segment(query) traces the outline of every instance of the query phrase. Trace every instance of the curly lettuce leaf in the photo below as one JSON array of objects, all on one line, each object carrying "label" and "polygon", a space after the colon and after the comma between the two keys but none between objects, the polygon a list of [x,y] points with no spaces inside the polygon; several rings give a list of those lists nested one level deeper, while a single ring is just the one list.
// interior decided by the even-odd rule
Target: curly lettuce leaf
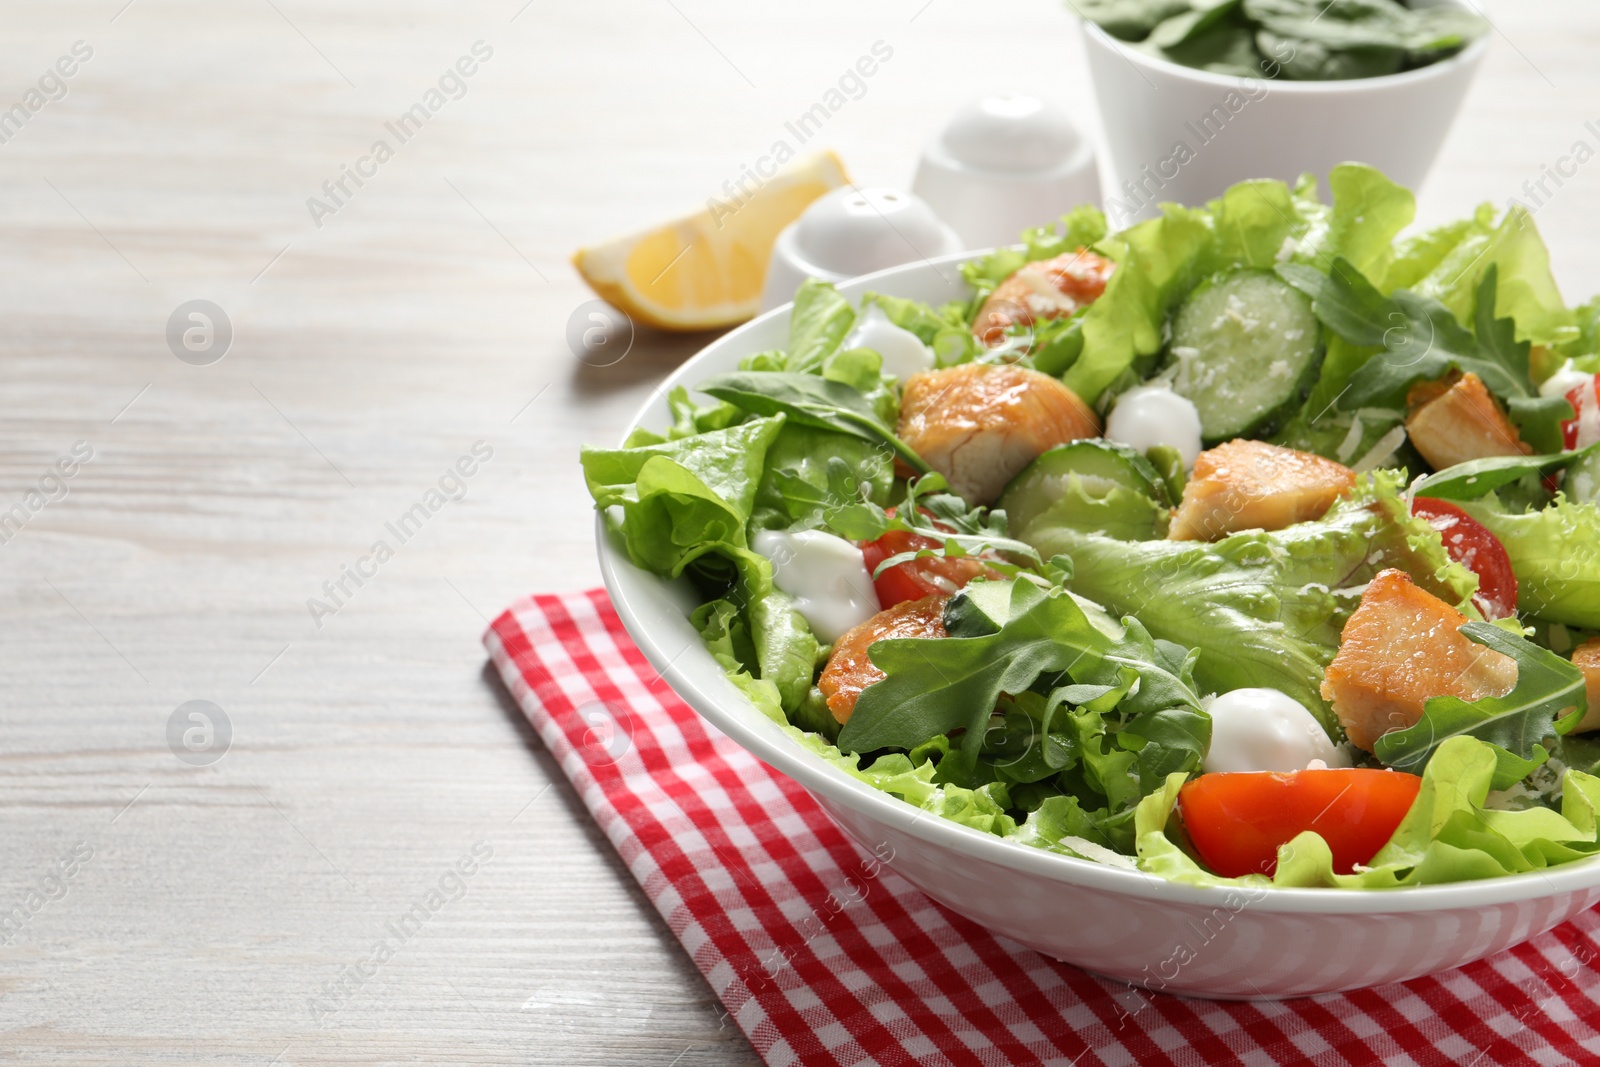
[{"label": "curly lettuce leaf", "polygon": [[1097,248],[1117,263],[1103,294],[1088,308],[1081,320],[1083,343],[1081,352],[1062,377],[1069,388],[1092,404],[1140,358],[1154,356],[1164,346],[1167,316],[1178,301],[1200,281],[1201,259],[1213,245],[1211,213],[1164,203],[1161,216],[1141,222],[1098,243]]},{"label": "curly lettuce leaf", "polygon": [[1469,603],[1477,578],[1449,560],[1437,530],[1411,515],[1399,492],[1401,474],[1380,470],[1367,476],[1322,519],[1271,532],[1241,531],[1214,543],[1179,541],[1125,542],[1061,526],[1034,536],[1033,545],[1046,559],[1061,553],[1071,558],[1074,572],[1068,587],[1119,615],[1136,616],[1153,635],[1199,651],[1194,675],[1207,692],[1223,692],[1244,687],[1271,687],[1288,694],[1317,715],[1331,736],[1339,736],[1338,721],[1319,693],[1324,670],[1336,652],[1343,625],[1358,604],[1361,589],[1382,569],[1400,567],[1424,588],[1476,617]]},{"label": "curly lettuce leaf", "polygon": [[1135,819],[1139,868],[1182,884],[1244,887],[1379,889],[1476,880],[1540,870],[1600,853],[1600,779],[1570,768],[1564,774],[1560,812],[1539,806],[1512,812],[1485,807],[1499,761],[1490,745],[1469,736],[1456,736],[1441,745],[1426,768],[1418,797],[1394,834],[1366,867],[1348,875],[1334,874],[1327,842],[1313,832],[1305,832],[1280,847],[1276,874],[1225,878],[1208,872],[1166,834],[1184,778],[1178,774],[1139,804]]},{"label": "curly lettuce leaf", "polygon": [[1520,205],[1513,205],[1494,229],[1487,233],[1472,232],[1446,254],[1436,267],[1415,284],[1415,293],[1438,301],[1463,322],[1474,321],[1481,282],[1491,269],[1496,270],[1495,309],[1515,321],[1515,339],[1538,345],[1559,345],[1579,337],[1575,315],[1564,303],[1550,267],[1548,252],[1531,214]]},{"label": "curly lettuce leaf", "polygon": [[1493,493],[1477,501],[1460,501],[1460,506],[1492,532],[1505,547],[1518,583],[1520,611],[1547,621],[1600,630],[1600,537],[1600,507],[1589,503],[1575,503],[1559,493],[1552,504],[1541,509],[1518,512],[1507,510]]},{"label": "curly lettuce leaf", "polygon": [[1336,260],[1342,258],[1373,283],[1388,292],[1384,281],[1395,257],[1394,238],[1415,218],[1415,196],[1370,165],[1348,163],[1335,166],[1328,175],[1332,206],[1320,213],[1308,212],[1306,204],[1314,189],[1313,185],[1297,192],[1296,201],[1313,224],[1294,249],[1293,261],[1329,271]]}]

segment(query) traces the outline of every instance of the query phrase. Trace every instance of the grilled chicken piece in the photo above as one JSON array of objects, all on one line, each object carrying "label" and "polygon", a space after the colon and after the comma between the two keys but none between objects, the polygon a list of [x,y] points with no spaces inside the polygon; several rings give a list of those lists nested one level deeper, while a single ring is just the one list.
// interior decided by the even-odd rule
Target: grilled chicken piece
[{"label": "grilled chicken piece", "polygon": [[1600,636],[1583,641],[1573,652],[1571,662],[1582,671],[1586,684],[1587,706],[1586,714],[1572,732],[1582,732],[1600,729]]},{"label": "grilled chicken piece", "polygon": [[1317,455],[1253,440],[1236,439],[1199,454],[1169,529],[1169,540],[1217,540],[1233,532],[1250,529],[1275,530],[1300,522],[1320,518],[1355,482],[1355,473],[1340,464]]},{"label": "grilled chicken piece", "polygon": [[1411,443],[1437,471],[1470,460],[1499,456],[1530,455],[1534,450],[1521,440],[1518,432],[1478,376],[1470,373],[1453,374],[1440,381],[1420,383],[1412,388],[1407,396],[1408,414],[1405,424]]},{"label": "grilled chicken piece", "polygon": [[1457,631],[1469,619],[1459,611],[1416,585],[1403,571],[1389,568],[1372,580],[1343,630],[1338,653],[1326,671],[1320,693],[1329,700],[1351,743],[1369,752],[1382,734],[1414,725],[1422,716],[1427,698],[1451,694],[1469,701],[1507,694],[1516,684],[1517,670],[1514,659],[1470,640]]},{"label": "grilled chicken piece", "polygon": [[1044,451],[1069,441],[1100,436],[1100,422],[1089,406],[1056,378],[1018,366],[969,363],[914,375],[905,382],[897,435],[933,468],[945,476],[953,491],[974,504],[990,504],[1014,476]]},{"label": "grilled chicken piece", "polygon": [[1004,342],[1006,328],[1014,324],[1030,326],[1036,321],[1066,316],[1097,299],[1104,290],[1116,264],[1087,249],[1081,248],[1075,252],[1026,264],[1000,283],[985,301],[974,321],[973,332],[989,348]]},{"label": "grilled chicken piece", "polygon": [[886,676],[869,659],[868,650],[876,641],[903,638],[942,638],[946,636],[942,615],[948,596],[929,596],[919,600],[905,601],[879,613],[848,631],[835,642],[829,660],[818,681],[818,685],[834,718],[841,724],[848,722],[861,691]]}]

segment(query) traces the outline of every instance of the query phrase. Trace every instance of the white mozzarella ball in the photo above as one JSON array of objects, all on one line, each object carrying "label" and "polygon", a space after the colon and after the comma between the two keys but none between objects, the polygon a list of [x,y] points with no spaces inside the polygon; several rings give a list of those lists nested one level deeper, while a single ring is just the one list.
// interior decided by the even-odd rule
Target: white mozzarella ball
[{"label": "white mozzarella ball", "polygon": [[1206,773],[1267,771],[1288,772],[1306,769],[1316,762],[1329,767],[1349,766],[1348,755],[1335,745],[1321,725],[1302,704],[1282,692],[1269,688],[1245,688],[1218,695],[1207,708],[1212,720],[1212,740],[1202,767]]}]

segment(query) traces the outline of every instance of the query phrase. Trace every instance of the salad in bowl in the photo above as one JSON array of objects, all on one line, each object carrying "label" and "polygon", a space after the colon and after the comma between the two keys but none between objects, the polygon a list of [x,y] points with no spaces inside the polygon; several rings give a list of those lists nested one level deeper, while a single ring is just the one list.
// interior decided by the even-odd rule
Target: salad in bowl
[{"label": "salad in bowl", "polygon": [[1115,233],[1090,206],[959,266],[958,297],[935,303],[808,282],[788,313],[787,340],[665,394],[669,422],[635,430],[621,448],[585,448],[582,469],[614,551],[687,598],[691,626],[728,681],[808,758],[913,808],[1005,844],[1182,886],[1262,892],[1390,890],[1542,873],[1600,853],[1600,658],[1600,303],[1567,307],[1531,217],[1515,207],[1412,233],[1413,196],[1368,167],[1335,168],[1325,203],[1313,182],[1246,181],[1203,207],[1164,205],[1160,216]]}]

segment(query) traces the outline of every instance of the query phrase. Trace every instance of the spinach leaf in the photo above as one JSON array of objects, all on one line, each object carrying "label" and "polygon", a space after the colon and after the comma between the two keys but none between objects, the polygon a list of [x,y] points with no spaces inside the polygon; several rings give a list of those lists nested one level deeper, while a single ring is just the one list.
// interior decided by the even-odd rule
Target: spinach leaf
[{"label": "spinach leaf", "polygon": [[896,456],[918,473],[926,473],[932,469],[881,421],[869,398],[853,387],[808,373],[747,371],[725,374],[711,378],[699,385],[700,391],[762,416],[787,415],[791,422],[846,433],[870,441],[882,442],[894,451]]},{"label": "spinach leaf", "polygon": [[1374,746],[1375,755],[1387,765],[1419,774],[1438,747],[1453,736],[1468,735],[1491,745],[1498,762],[1491,785],[1505,790],[1548,760],[1549,752],[1542,742],[1568,732],[1580,720],[1587,706],[1583,673],[1565,659],[1491,623],[1468,622],[1459,631],[1477,643],[1513,658],[1517,665],[1517,683],[1509,694],[1469,702],[1451,694],[1427,699],[1422,720],[1411,727],[1382,735]]}]

